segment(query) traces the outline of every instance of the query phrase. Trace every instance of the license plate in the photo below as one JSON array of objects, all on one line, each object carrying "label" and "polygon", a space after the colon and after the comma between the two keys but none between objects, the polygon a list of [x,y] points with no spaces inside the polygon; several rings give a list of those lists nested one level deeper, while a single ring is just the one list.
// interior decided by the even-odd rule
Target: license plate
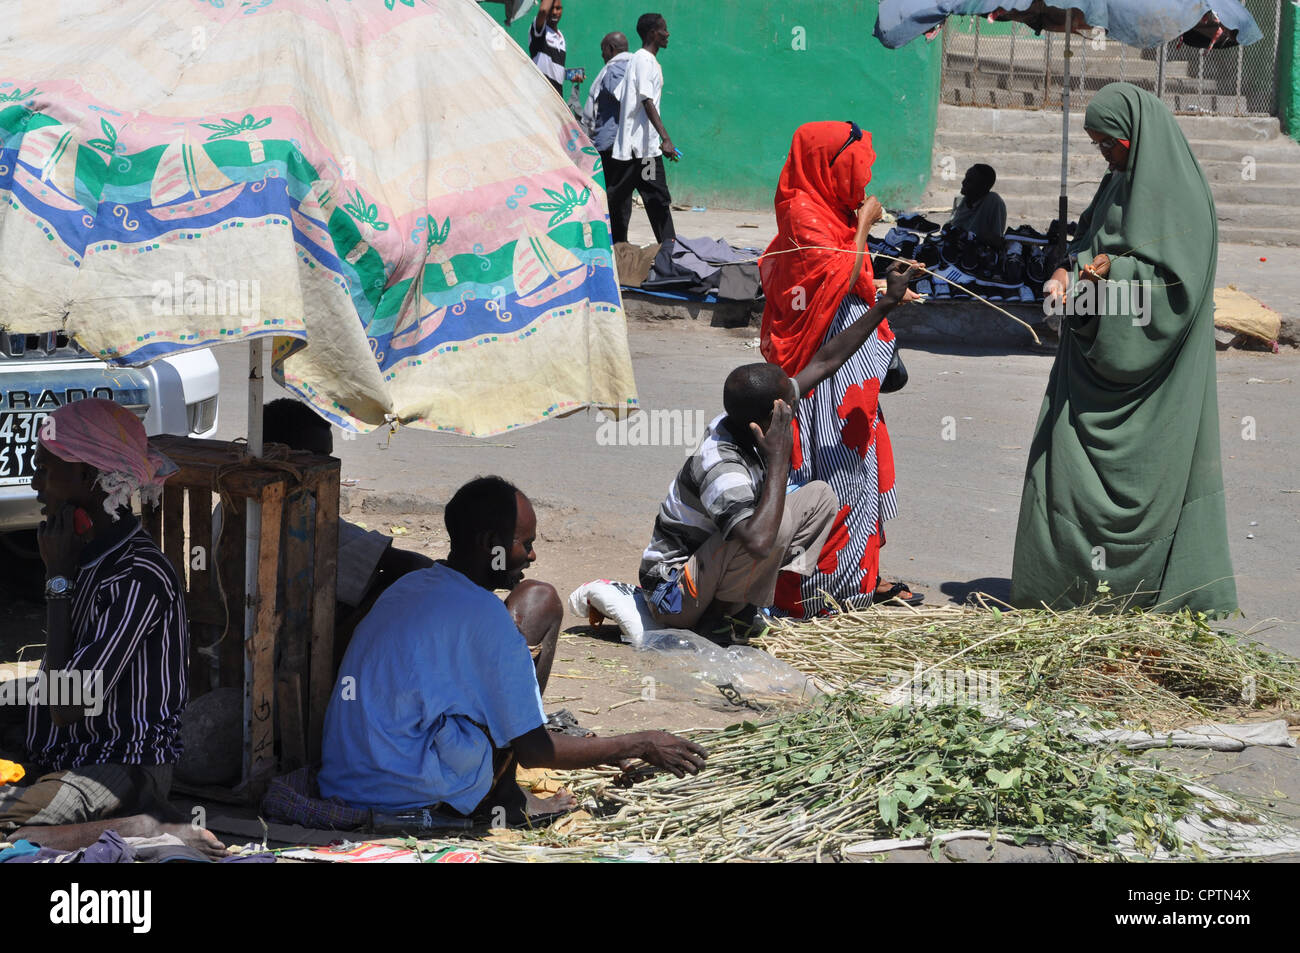
[{"label": "license plate", "polygon": [[0,485],[27,485],[31,483],[34,473],[34,463],[37,441],[42,423],[50,414],[43,412],[19,412],[0,413]]}]

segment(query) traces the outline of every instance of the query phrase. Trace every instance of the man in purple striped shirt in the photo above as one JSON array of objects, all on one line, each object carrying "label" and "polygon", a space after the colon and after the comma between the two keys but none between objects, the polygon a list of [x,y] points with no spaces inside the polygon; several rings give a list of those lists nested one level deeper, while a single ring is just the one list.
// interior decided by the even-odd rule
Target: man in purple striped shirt
[{"label": "man in purple striped shirt", "polygon": [[45,518],[37,537],[47,572],[47,646],[40,673],[28,692],[29,785],[0,788],[0,832],[61,850],[88,846],[109,828],[126,837],[171,833],[210,856],[224,856],[224,848],[211,833],[182,822],[168,801],[173,767],[180,756],[180,716],[186,702],[189,640],[182,585],[173,567],[131,513],[132,494],[153,498],[176,466],[151,449],[141,422],[126,408],[109,400],[87,399],[60,407],[42,424],[33,484]]}]

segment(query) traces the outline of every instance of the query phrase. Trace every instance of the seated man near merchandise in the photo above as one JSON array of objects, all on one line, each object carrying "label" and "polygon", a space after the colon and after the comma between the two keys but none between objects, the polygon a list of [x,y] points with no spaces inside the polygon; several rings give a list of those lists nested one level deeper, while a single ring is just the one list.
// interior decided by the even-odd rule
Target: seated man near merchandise
[{"label": "seated man near merchandise", "polygon": [[908,283],[921,272],[914,264],[898,263],[887,272],[887,287],[867,314],[824,343],[795,378],[788,378],[776,364],[759,363],[740,366],[727,375],[723,396],[725,412],[711,422],[699,446],[678,473],[659,512],[640,566],[640,579],[652,617],[665,627],[689,629],[720,641],[744,641],[764,628],[758,612],[773,603],[778,574],[784,570],[811,575],[840,506],[831,485],[817,479],[787,493],[793,443],[792,410],[798,398],[831,376],[865,342],[889,311],[908,296]]},{"label": "seated man near merchandise", "polygon": [[980,241],[999,247],[1002,245],[1006,228],[1007,212],[1004,200],[996,193],[991,191],[996,179],[996,171],[990,166],[982,163],[973,165],[967,170],[961,186],[960,197],[954,200],[953,211],[949,224],[964,231],[973,232]]},{"label": "seated man near merchandise", "polygon": [[[319,786],[323,798],[337,797],[351,806],[394,812],[430,807],[483,820],[516,822],[572,809],[575,800],[566,791],[544,800],[524,791],[515,779],[516,766],[573,769],[640,759],[680,776],[700,770],[707,754],[697,745],[664,732],[650,731],[605,738],[568,736],[547,731],[542,701],[564,610],[553,586],[522,577],[535,558],[536,516],[528,499],[511,484],[498,477],[482,477],[458,489],[444,511],[451,553],[429,569],[409,573],[389,588],[358,627],[343,662],[326,714]],[[504,604],[493,591],[510,589]]]},{"label": "seated man near merchandise", "polygon": [[33,484],[45,518],[38,532],[39,550],[46,567],[47,645],[36,690],[29,693],[26,784],[0,786],[0,830],[9,840],[26,839],[47,848],[70,850],[90,846],[108,829],[125,838],[171,834],[210,857],[224,856],[224,847],[210,832],[186,822],[167,801],[173,769],[180,756],[181,713],[186,704],[189,637],[182,585],[173,567],[132,514],[131,497],[136,492],[155,503],[175,465],[149,447],[144,427],[133,413],[111,400],[83,399],[57,409],[41,424]]}]

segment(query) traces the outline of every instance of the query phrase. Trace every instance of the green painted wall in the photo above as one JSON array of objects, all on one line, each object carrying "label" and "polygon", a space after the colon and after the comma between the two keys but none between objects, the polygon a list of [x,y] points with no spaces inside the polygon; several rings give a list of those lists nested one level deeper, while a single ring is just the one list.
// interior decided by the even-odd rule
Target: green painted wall
[{"label": "green painted wall", "polygon": [[[690,0],[566,0],[560,28],[566,39],[568,65],[587,69],[584,97],[602,64],[598,42],[609,30],[623,30],[636,50],[635,24],[640,13],[653,11],[665,15],[671,42],[659,55],[666,82],[661,112],[674,143],[685,153],[681,163],[668,163],[673,202],[740,208],[769,208],[794,129],[805,121],[852,118],[872,134],[877,157],[872,186],[885,205],[906,207],[920,198],[928,179],[939,92],[941,45],[919,40],[896,52],[885,49],[873,36],[877,4],[868,0],[747,0],[713,4]],[[509,31],[526,49],[528,23],[520,20]],[[503,7],[489,3],[482,8],[500,21]]]},{"label": "green painted wall", "polygon": [[1300,141],[1300,12],[1293,3],[1283,3],[1280,28],[1277,72],[1278,86],[1278,115],[1283,129],[1296,139]]}]

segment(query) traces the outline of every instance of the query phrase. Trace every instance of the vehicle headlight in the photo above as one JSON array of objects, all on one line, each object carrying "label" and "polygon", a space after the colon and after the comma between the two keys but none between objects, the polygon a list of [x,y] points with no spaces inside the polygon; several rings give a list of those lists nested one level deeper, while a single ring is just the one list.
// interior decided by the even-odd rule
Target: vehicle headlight
[{"label": "vehicle headlight", "polygon": [[189,430],[191,434],[207,432],[215,425],[218,403],[218,396],[213,396],[187,405],[187,413]]}]

